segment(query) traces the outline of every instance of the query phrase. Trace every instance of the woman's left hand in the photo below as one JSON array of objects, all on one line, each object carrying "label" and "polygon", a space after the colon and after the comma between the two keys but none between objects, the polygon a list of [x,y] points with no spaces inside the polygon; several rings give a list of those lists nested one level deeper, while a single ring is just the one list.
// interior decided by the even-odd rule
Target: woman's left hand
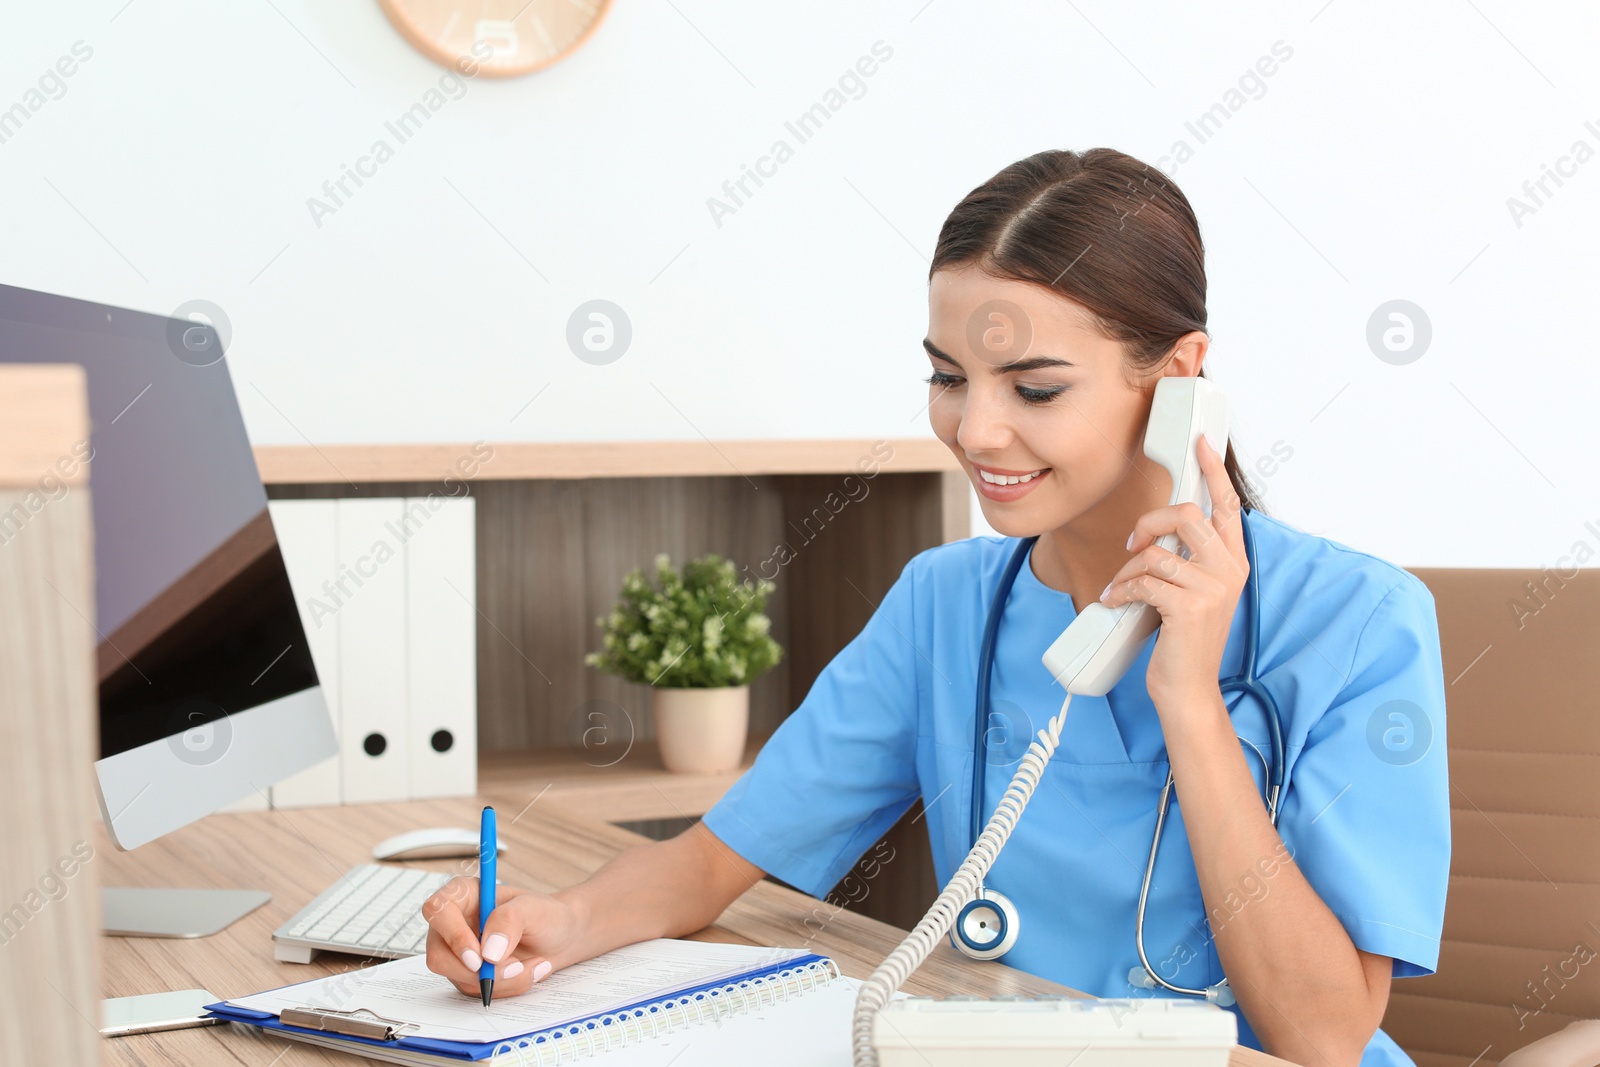
[{"label": "woman's left hand", "polygon": [[[1129,548],[1135,554],[1116,574],[1101,602],[1112,607],[1140,600],[1158,609],[1162,624],[1146,671],[1147,692],[1161,715],[1216,695],[1221,661],[1236,608],[1250,572],[1241,524],[1240,501],[1227,474],[1223,459],[1202,436],[1196,449],[1213,504],[1209,520],[1197,503],[1184,503],[1156,508],[1137,519]],[[1155,544],[1156,537],[1175,533],[1190,552],[1188,559]]]}]

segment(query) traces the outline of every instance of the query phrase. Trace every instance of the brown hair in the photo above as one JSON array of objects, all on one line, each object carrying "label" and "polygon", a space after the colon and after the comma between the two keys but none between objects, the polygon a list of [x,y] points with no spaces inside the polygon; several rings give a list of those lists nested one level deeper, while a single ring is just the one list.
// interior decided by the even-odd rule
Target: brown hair
[{"label": "brown hair", "polygon": [[[1196,217],[1184,194],[1163,172],[1119,151],[1101,147],[1081,152],[1048,149],[1012,164],[969,193],[950,213],[940,233],[928,276],[941,269],[976,266],[992,276],[1038,285],[1087,307],[1106,337],[1124,343],[1127,368],[1144,373],[1162,365],[1181,336],[1206,329],[1204,250]],[[1230,440],[1224,456],[1228,476],[1245,509],[1262,511],[1261,503],[1240,470]]]}]

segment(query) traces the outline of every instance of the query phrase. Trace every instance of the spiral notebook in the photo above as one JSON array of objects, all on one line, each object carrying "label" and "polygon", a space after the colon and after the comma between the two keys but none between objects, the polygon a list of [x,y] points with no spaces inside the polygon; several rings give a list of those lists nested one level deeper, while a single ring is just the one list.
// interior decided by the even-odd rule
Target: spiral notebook
[{"label": "spiral notebook", "polygon": [[[487,1008],[427,969],[424,956],[409,957],[206,1006],[215,1016],[268,1029],[278,1035],[402,1064],[482,1062],[497,1066],[575,1063],[603,1051],[630,1048],[627,1063],[667,1062],[697,1041],[695,1062],[706,1062],[715,1045],[734,1062],[747,1062],[741,1054],[815,1040],[819,1024],[846,1043],[856,982],[842,976],[833,960],[804,950],[658,939],[620,948],[554,973],[520,996],[497,999]],[[812,999],[811,1011],[793,1011],[785,1002],[795,998]],[[723,1026],[743,1016],[755,1016],[743,1027]],[[715,1032],[694,1025],[715,1021]]]}]

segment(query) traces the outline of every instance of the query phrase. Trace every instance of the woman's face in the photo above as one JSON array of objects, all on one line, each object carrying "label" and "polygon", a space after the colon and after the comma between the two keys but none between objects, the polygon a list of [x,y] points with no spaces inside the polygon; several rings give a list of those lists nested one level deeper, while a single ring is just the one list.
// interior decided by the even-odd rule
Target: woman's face
[{"label": "woman's face", "polygon": [[[929,412],[933,433],[950,448],[978,490],[984,519],[1003,536],[1031,536],[1064,526],[1111,497],[1124,506],[1162,495],[1171,479],[1143,455],[1142,440],[1157,374],[1136,386],[1127,382],[1122,344],[1096,332],[1087,308],[1033,284],[997,279],[973,267],[936,271],[930,283],[930,328],[925,344],[932,367]],[[983,471],[1017,477],[1043,471],[1024,483],[997,486],[983,476]]]}]

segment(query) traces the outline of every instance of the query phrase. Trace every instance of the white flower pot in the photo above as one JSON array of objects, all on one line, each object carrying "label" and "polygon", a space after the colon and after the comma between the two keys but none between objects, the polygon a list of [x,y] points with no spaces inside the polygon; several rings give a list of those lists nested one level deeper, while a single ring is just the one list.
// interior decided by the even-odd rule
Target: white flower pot
[{"label": "white flower pot", "polygon": [[653,693],[653,710],[658,743],[664,766],[670,772],[707,774],[735,770],[742,761],[748,728],[749,685],[734,687],[700,688],[654,688]]}]

